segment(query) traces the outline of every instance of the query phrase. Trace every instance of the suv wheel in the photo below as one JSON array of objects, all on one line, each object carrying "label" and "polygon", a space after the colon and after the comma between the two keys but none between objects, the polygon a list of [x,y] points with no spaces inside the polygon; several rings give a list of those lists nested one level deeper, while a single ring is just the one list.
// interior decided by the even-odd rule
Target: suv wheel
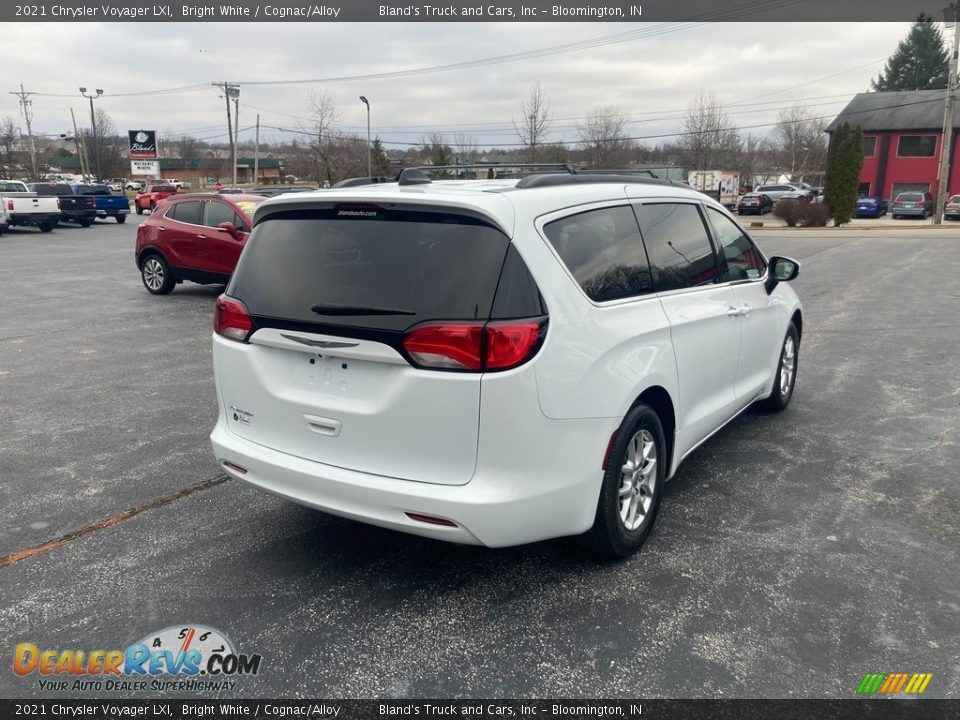
[{"label": "suv wheel", "polygon": [[791,322],[789,326],[782,346],[774,382],[773,391],[769,397],[759,403],[762,408],[772,411],[780,411],[786,408],[790,401],[794,390],[798,365],[799,338],[795,325]]},{"label": "suv wheel", "polygon": [[143,207],[138,203],[137,202],[135,206],[136,214],[141,215],[143,214]]},{"label": "suv wheel", "polygon": [[175,284],[175,280],[168,265],[161,255],[152,254],[145,258],[141,266],[141,275],[144,286],[150,293],[160,295],[167,294],[171,292]]},{"label": "suv wheel", "polygon": [[584,536],[586,544],[599,553],[618,558],[627,557],[638,549],[649,535],[659,508],[666,468],[666,446],[661,423],[655,411],[647,405],[641,404],[631,410],[624,419],[610,453],[599,496],[594,525]]}]

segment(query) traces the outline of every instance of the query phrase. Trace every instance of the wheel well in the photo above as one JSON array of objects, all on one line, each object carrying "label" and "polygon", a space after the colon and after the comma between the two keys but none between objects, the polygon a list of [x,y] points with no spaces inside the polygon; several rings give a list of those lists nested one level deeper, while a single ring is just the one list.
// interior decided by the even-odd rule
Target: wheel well
[{"label": "wheel well", "polygon": [[166,261],[161,252],[154,248],[146,248],[141,251],[137,259],[137,264],[138,268],[142,268],[143,264],[148,257],[152,255],[155,255]]},{"label": "wheel well", "polygon": [[672,458],[674,446],[674,436],[676,421],[673,403],[670,395],[667,390],[660,386],[654,386],[645,390],[634,402],[631,409],[641,403],[647,404],[655,411],[659,418],[662,426],[667,447],[667,456],[668,462],[666,472],[669,473],[672,463]]},{"label": "wheel well", "polygon": [[802,337],[802,314],[799,309],[794,312],[791,321],[795,326],[797,330],[798,340]]}]

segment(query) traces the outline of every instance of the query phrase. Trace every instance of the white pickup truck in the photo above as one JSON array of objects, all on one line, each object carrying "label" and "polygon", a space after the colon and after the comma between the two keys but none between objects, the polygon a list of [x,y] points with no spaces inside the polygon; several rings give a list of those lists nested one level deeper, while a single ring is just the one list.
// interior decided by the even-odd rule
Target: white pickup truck
[{"label": "white pickup truck", "polygon": [[36,225],[42,232],[50,232],[60,220],[61,212],[59,199],[55,197],[38,197],[37,193],[29,191],[24,182],[13,180],[0,180],[0,235],[10,226]]}]

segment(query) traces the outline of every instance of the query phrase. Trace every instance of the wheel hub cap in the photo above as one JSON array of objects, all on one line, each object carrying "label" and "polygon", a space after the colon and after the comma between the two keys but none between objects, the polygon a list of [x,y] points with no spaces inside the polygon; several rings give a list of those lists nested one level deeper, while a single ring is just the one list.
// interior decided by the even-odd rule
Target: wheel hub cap
[{"label": "wheel hub cap", "polygon": [[153,259],[149,259],[145,264],[143,270],[143,274],[144,280],[149,289],[156,290],[162,286],[164,278],[163,269],[159,262]]},{"label": "wheel hub cap", "polygon": [[782,354],[780,378],[780,395],[787,396],[790,392],[794,378],[796,362],[796,347],[793,338],[788,336],[784,343]]},{"label": "wheel hub cap", "polygon": [[619,492],[620,518],[626,530],[635,530],[644,522],[651,508],[656,487],[657,469],[657,453],[654,438],[648,430],[642,429],[635,434],[628,444],[621,471],[621,482]]}]

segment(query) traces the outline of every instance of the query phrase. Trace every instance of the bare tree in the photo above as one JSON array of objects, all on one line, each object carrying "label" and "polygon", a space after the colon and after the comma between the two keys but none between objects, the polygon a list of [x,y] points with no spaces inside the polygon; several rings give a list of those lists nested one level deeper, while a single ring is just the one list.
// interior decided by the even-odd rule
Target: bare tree
[{"label": "bare tree", "polygon": [[334,168],[331,162],[332,144],[338,134],[336,129],[341,117],[329,92],[325,91],[310,91],[308,96],[309,112],[309,120],[302,124],[300,128],[308,137],[308,146],[312,154],[314,163],[314,174],[318,182],[325,182],[331,185],[336,182]]},{"label": "bare tree", "polygon": [[618,107],[607,106],[594,109],[583,123],[576,125],[580,140],[578,148],[584,155],[584,161],[594,166],[600,167],[606,165],[612,167],[623,166],[629,163],[634,149],[633,142],[627,139],[626,131],[627,117]]},{"label": "bare tree", "polygon": [[802,180],[806,174],[822,171],[825,167],[827,146],[824,133],[824,126],[821,121],[815,120],[809,110],[798,104],[780,111],[773,134],[776,144],[776,158],[779,165],[793,180]]},{"label": "bare tree", "polygon": [[4,177],[10,177],[14,176],[13,167],[13,149],[16,138],[17,130],[16,122],[12,116],[7,115],[0,119],[0,174]]},{"label": "bare tree", "polygon": [[702,170],[723,169],[736,163],[741,150],[742,142],[738,132],[729,119],[719,98],[711,91],[702,91],[685,110],[683,121],[685,132],[679,139],[677,145],[682,159],[690,170]]},{"label": "bare tree", "polygon": [[536,151],[538,146],[543,144],[546,136],[552,124],[552,116],[545,93],[539,81],[535,81],[530,87],[528,98],[521,102],[521,116],[519,120],[515,118],[512,121],[516,132],[521,142],[528,150],[530,163],[536,162]]},{"label": "bare tree", "polygon": [[756,183],[756,178],[761,169],[766,169],[769,164],[768,159],[771,153],[770,141],[765,137],[748,133],[743,138],[739,162],[735,164],[740,174],[740,180],[741,186],[748,186],[752,188]]},{"label": "bare tree", "polygon": [[454,135],[453,145],[459,162],[468,162],[475,152],[476,148],[476,142],[474,137],[466,133],[459,132]]},{"label": "bare tree", "polygon": [[421,158],[426,158],[429,163],[436,166],[449,165],[453,164],[453,152],[451,147],[447,144],[446,137],[441,133],[437,132],[433,132],[429,137],[421,138],[420,142],[421,146]]}]

